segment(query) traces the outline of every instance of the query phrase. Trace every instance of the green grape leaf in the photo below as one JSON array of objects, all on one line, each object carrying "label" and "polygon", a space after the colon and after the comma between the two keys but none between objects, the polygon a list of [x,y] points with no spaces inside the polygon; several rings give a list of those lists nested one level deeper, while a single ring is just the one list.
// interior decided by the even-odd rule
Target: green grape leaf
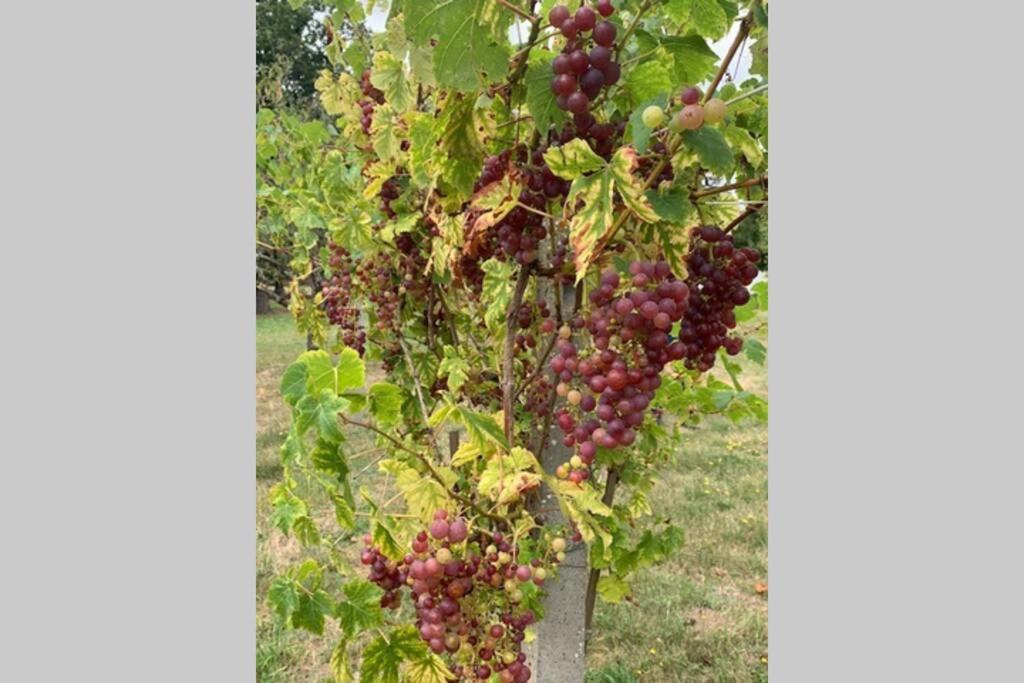
[{"label": "green grape leaf", "polygon": [[403,669],[404,678],[410,683],[445,683],[450,680],[454,679],[454,675],[447,667],[442,659],[432,652],[422,658],[409,662]]},{"label": "green grape leaf", "polygon": [[702,165],[709,170],[719,175],[727,175],[733,170],[734,162],[732,151],[721,132],[710,126],[703,126],[695,130],[688,130],[683,132],[684,149],[691,150],[696,153]]},{"label": "green grape leaf", "polygon": [[336,374],[336,392],[340,394],[349,390],[363,387],[365,380],[365,363],[355,349],[345,347],[340,354]]},{"label": "green grape leaf", "polygon": [[505,41],[497,42],[494,29],[508,23],[495,0],[438,0],[434,2],[406,2],[406,31],[413,41],[419,44],[427,44],[432,37],[437,39],[433,58],[434,76],[441,86],[463,91],[474,90],[480,86],[482,71],[488,81],[494,81],[506,73],[511,55]]},{"label": "green grape leaf", "polygon": [[395,112],[402,113],[410,109],[415,103],[415,96],[405,73],[404,64],[394,55],[386,51],[379,51],[374,56],[370,82],[377,88],[384,92],[385,100]]},{"label": "green grape leaf", "polygon": [[449,345],[445,345],[443,351],[443,357],[440,362],[438,369],[438,373],[439,377],[446,377],[448,389],[455,395],[468,380],[469,365],[467,361],[457,352],[455,348]]},{"label": "green grape leaf", "polygon": [[298,606],[292,615],[292,625],[296,628],[302,628],[317,635],[323,635],[325,619],[325,615],[333,611],[329,595],[325,591],[317,589],[312,595],[304,593],[300,594]]},{"label": "green grape leaf", "polygon": [[534,455],[529,451],[520,447],[515,447],[508,453],[495,453],[488,461],[480,478],[478,490],[489,497],[500,505],[508,504],[519,499],[524,492],[538,486],[541,480],[541,468]]},{"label": "green grape leaf", "polygon": [[371,536],[373,543],[384,555],[393,560],[398,560],[404,557],[405,551],[403,547],[395,538],[392,530],[388,528],[383,520],[374,520],[372,527]]},{"label": "green grape leaf", "polygon": [[642,184],[633,174],[637,166],[637,152],[631,147],[621,147],[616,152],[608,166],[609,171],[614,179],[616,189],[626,205],[641,220],[648,223],[657,221],[658,217],[645,196]]},{"label": "green grape leaf", "polygon": [[[433,478],[397,460],[384,460],[379,465],[380,470],[394,475],[396,486],[403,495],[410,513],[417,516],[424,522],[429,522],[436,511],[449,508],[449,497],[446,488]],[[447,468],[435,465],[436,469],[450,486],[455,484],[456,476]]]},{"label": "green grape leaf", "polygon": [[441,178],[450,186],[455,194],[453,199],[461,202],[469,198],[480,172],[484,157],[484,148],[478,128],[483,123],[478,120],[475,97],[450,97],[445,101],[439,123],[440,127]]},{"label": "green grape leaf", "polygon": [[348,638],[343,638],[334,646],[329,662],[329,666],[334,679],[335,683],[351,683],[353,679],[350,662],[347,649],[348,645]]},{"label": "green grape leaf", "polygon": [[766,359],[767,351],[766,347],[758,340],[748,336],[744,341],[744,351],[746,356],[759,365],[764,365]]},{"label": "green grape leaf", "polygon": [[400,132],[394,110],[386,103],[375,107],[372,117],[371,135],[374,151],[382,161],[397,161],[401,153],[401,147]]},{"label": "green grape leaf", "polygon": [[484,262],[481,267],[485,274],[482,288],[481,301],[485,308],[485,323],[488,328],[495,329],[504,323],[514,290],[513,275],[515,268],[514,264],[491,258]]},{"label": "green grape leaf", "polygon": [[663,50],[659,50],[659,54],[654,55],[640,63],[628,72],[625,79],[625,83],[631,95],[632,101],[636,104],[649,101],[660,95],[666,95],[673,90],[673,78],[670,70],[673,59]]},{"label": "green grape leaf", "polygon": [[647,190],[646,196],[652,207],[661,220],[676,225],[684,225],[693,212],[694,208],[683,188],[673,187],[663,191]]},{"label": "green grape leaf", "polygon": [[308,516],[303,515],[295,519],[292,526],[293,532],[302,545],[309,547],[317,546],[320,542],[320,536],[319,531],[314,521]]},{"label": "green grape leaf", "polygon": [[306,393],[308,368],[306,364],[301,362],[295,362],[288,367],[282,377],[281,384],[281,394],[288,403],[294,406]]},{"label": "green grape leaf", "polygon": [[356,529],[356,520],[353,508],[345,498],[337,493],[333,493],[331,497],[335,510],[335,518],[341,528],[352,531]]},{"label": "green grape leaf", "polygon": [[597,591],[600,596],[605,602],[614,603],[620,602],[631,593],[630,588],[625,581],[614,575],[608,574],[599,578],[597,585]]},{"label": "green grape leaf", "polygon": [[483,450],[491,449],[492,445],[497,445],[507,450],[509,446],[502,428],[498,423],[495,418],[489,415],[477,412],[471,409],[459,406],[453,410],[452,415],[455,419],[466,427],[470,440]]},{"label": "green grape leaf", "polygon": [[270,497],[272,506],[271,521],[282,533],[289,534],[296,520],[300,518],[308,516],[308,509],[304,501],[297,497],[281,483],[273,488]]},{"label": "green grape leaf", "polygon": [[384,620],[383,610],[380,606],[380,599],[383,594],[383,590],[366,580],[353,580],[345,584],[342,589],[345,598],[336,605],[335,614],[346,636],[350,638],[359,632],[382,624]]},{"label": "green grape leaf", "polygon": [[434,184],[441,172],[441,158],[438,147],[438,124],[432,115],[425,112],[410,112],[405,116],[409,129],[410,146],[408,156],[408,162],[410,177],[414,186],[421,189],[427,188]]},{"label": "green grape leaf", "polygon": [[403,661],[417,662],[427,658],[427,650],[414,626],[405,626],[394,629],[386,636],[379,637],[370,643],[363,652],[360,680],[369,683],[399,683],[400,667]]},{"label": "green grape leaf", "polygon": [[585,174],[605,167],[606,162],[592,150],[589,144],[584,139],[576,138],[566,144],[549,148],[544,154],[544,160],[551,172],[564,180],[574,180]]},{"label": "green grape leaf", "polygon": [[764,159],[764,154],[758,142],[751,135],[748,131],[737,126],[730,125],[723,128],[722,133],[729,144],[740,151],[755,169],[760,166]]},{"label": "green grape leaf", "polygon": [[275,578],[268,590],[267,597],[270,605],[282,620],[288,621],[299,606],[299,597],[298,588],[294,580],[280,576]]},{"label": "green grape leaf", "polygon": [[401,417],[401,409],[405,399],[404,391],[398,386],[385,382],[380,382],[375,384],[370,388],[368,396],[369,400],[369,411],[379,426],[389,426],[398,422]]},{"label": "green grape leaf", "polygon": [[697,35],[687,36],[668,36],[659,38],[660,44],[673,58],[673,66],[672,73],[674,86],[690,85],[702,82],[713,74],[719,57],[707,44],[704,38]]},{"label": "green grape leaf", "polygon": [[551,83],[553,76],[551,61],[554,56],[547,52],[537,53],[544,56],[536,61],[532,60],[525,75],[526,95],[526,103],[533,120],[535,129],[543,134],[547,132],[552,124],[562,124],[566,119],[566,115],[557,105],[556,98],[551,88]]},{"label": "green grape leaf", "polygon": [[725,11],[717,0],[667,0],[665,8],[666,15],[680,24],[684,28],[693,29],[698,33],[716,40],[725,36],[729,28],[729,19]]},{"label": "green grape leaf", "polygon": [[[603,172],[577,178],[573,183],[565,205],[565,211],[574,213],[570,225],[570,240],[575,252],[576,283],[583,279],[589,266],[596,256],[597,247],[609,234],[614,224],[613,210],[614,200],[613,180],[609,173]],[[582,203],[582,208],[576,209],[577,201]]]}]

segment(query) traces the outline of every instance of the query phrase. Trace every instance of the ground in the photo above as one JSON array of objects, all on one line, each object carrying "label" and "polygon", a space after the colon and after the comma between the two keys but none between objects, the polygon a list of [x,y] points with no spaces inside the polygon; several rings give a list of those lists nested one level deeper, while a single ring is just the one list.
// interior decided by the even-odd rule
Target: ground
[{"label": "ground", "polygon": [[[723,420],[711,420],[691,432],[675,463],[667,469],[651,496],[652,508],[684,529],[687,540],[681,552],[664,564],[638,572],[630,581],[634,592],[633,601],[612,606],[598,601],[588,656],[588,683],[747,683],[767,680],[767,426],[763,425],[735,426]],[[257,318],[257,599],[257,670],[260,683],[318,683],[331,679],[327,664],[334,639],[281,629],[265,603],[265,592],[276,571],[288,566],[301,555],[297,543],[279,533],[268,521],[267,492],[282,476],[278,450],[288,429],[289,414],[277,391],[282,371],[305,347],[286,312]],[[766,398],[765,369],[744,361],[744,387]],[[361,484],[373,486],[372,467],[361,475]],[[353,466],[357,473],[363,466],[357,461]],[[353,539],[352,552],[360,545]]]}]

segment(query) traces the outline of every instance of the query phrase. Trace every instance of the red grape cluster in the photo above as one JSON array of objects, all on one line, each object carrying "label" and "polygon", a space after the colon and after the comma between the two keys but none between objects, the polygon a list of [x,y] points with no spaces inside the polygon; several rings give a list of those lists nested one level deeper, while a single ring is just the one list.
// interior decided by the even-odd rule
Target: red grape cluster
[{"label": "red grape cluster", "polygon": [[526,302],[521,304],[516,315],[516,322],[520,331],[515,337],[514,341],[516,350],[521,351],[535,348],[537,343],[536,336],[531,330],[539,318],[541,331],[553,330],[554,324],[548,304],[544,300],[534,304]]},{"label": "red grape cluster", "polygon": [[322,290],[327,317],[331,323],[340,327],[342,340],[345,345],[358,351],[361,356],[364,352],[366,336],[360,325],[360,310],[351,306],[351,293],[353,264],[349,253],[341,246],[332,242],[328,245],[330,250],[329,265],[334,274],[331,279],[323,285]]},{"label": "red grape cluster", "polygon": [[743,338],[728,335],[728,330],[736,328],[735,307],[746,304],[751,297],[747,288],[757,276],[760,253],[754,248],[735,248],[732,236],[715,226],[703,226],[692,229],[690,250],[686,262],[693,295],[680,327],[678,343],[683,344],[686,367],[704,372],[713,367],[718,349],[723,347],[729,355],[737,355],[743,347]]},{"label": "red grape cluster", "polygon": [[687,284],[673,275],[667,262],[634,261],[629,268],[631,279],[624,286],[618,272],[611,268],[602,272],[599,287],[590,294],[591,309],[588,319],[576,321],[577,327],[586,327],[596,351],[587,357],[578,357],[576,346],[569,341],[573,331],[567,326],[561,330],[556,354],[549,363],[560,383],[555,389],[568,405],[556,413],[556,422],[565,434],[564,443],[567,447],[578,446],[578,454],[556,473],[576,483],[586,480],[599,447],[611,449],[632,444],[636,438],[636,429],[643,421],[645,412],[661,382],[660,373],[669,362],[682,359],[685,353],[685,345],[668,337],[673,325],[681,320],[688,309],[691,293]]},{"label": "red grape cluster", "polygon": [[[565,5],[557,5],[548,13],[552,27],[558,28],[567,40],[562,53],[552,63],[554,75],[551,85],[559,107],[578,115],[587,112],[592,101],[596,99],[602,88],[614,85],[621,76],[621,67],[613,58],[612,48],[616,37],[617,27],[605,18],[599,21],[598,14],[606,18],[615,12],[610,0],[599,0],[596,4],[596,10],[583,3],[573,16]],[[588,32],[594,45],[588,53]]]},{"label": "red grape cluster", "polygon": [[371,80],[371,71],[367,69],[362,72],[361,85],[364,99],[359,103],[362,111],[361,124],[364,131],[368,136],[370,134],[372,125],[372,116],[376,105],[384,103],[384,93],[372,85]]},{"label": "red grape cluster", "polygon": [[399,288],[394,276],[394,268],[387,254],[382,252],[373,256],[362,259],[356,270],[356,276],[362,290],[373,305],[373,309],[376,314],[377,321],[376,325],[377,329],[383,331],[395,328],[399,305]]},{"label": "red grape cluster", "polygon": [[[365,548],[360,561],[369,568],[369,579],[385,590],[380,606],[396,610],[400,603],[400,589],[409,586],[416,615],[416,625],[423,640],[434,653],[453,656],[459,652],[458,663],[450,668],[460,681],[489,680],[495,673],[502,682],[523,683],[530,680],[532,673],[525,663],[526,657],[522,650],[526,627],[533,623],[535,616],[531,610],[516,607],[523,601],[522,585],[528,582],[541,586],[548,574],[541,557],[519,563],[520,549],[499,533],[475,533],[471,539],[466,521],[461,518],[450,519],[447,511],[439,510],[427,529],[420,532],[411,543],[411,552],[397,562],[387,559],[372,543],[371,536],[364,537]],[[556,538],[551,544],[552,566],[564,557],[565,539]]]},{"label": "red grape cluster", "polygon": [[[502,180],[510,173],[523,180],[526,186],[520,193],[518,200],[521,205],[513,209],[474,243],[468,252],[461,255],[457,270],[461,279],[478,292],[482,284],[484,274],[478,265],[493,256],[506,260],[513,259],[524,266],[537,262],[542,242],[549,234],[544,222],[544,214],[549,201],[562,199],[568,195],[571,183],[555,176],[548,167],[544,159],[545,146],[540,146],[530,154],[523,145],[515,149],[515,157],[507,150],[501,154],[489,157],[475,186],[475,192]],[[555,268],[565,263],[566,251],[564,247],[553,255]]]},{"label": "red grape cluster", "polygon": [[398,198],[400,194],[400,187],[398,183],[394,178],[390,178],[382,186],[379,196],[381,199],[381,207],[385,215],[390,219],[394,220],[397,216],[396,212],[392,209],[391,205],[392,201]]}]

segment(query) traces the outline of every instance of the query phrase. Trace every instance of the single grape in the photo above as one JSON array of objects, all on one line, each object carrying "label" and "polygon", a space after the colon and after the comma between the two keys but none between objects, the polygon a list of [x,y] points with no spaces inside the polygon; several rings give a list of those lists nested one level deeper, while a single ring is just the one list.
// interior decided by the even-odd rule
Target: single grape
[{"label": "single grape", "polygon": [[645,109],[642,115],[642,121],[647,128],[653,129],[657,129],[663,124],[665,116],[663,109],[656,105],[651,105]]},{"label": "single grape", "polygon": [[581,31],[590,31],[595,27],[597,18],[595,12],[590,8],[583,4],[577,11],[574,18],[577,28]]},{"label": "single grape", "polygon": [[615,25],[608,21],[602,21],[595,26],[593,30],[593,39],[596,44],[606,47],[610,47],[613,45],[617,31]]},{"label": "single grape", "polygon": [[718,123],[724,120],[726,112],[726,105],[724,101],[719,98],[715,97],[709,100],[704,106],[704,122],[709,123]]},{"label": "single grape", "polygon": [[577,75],[581,75],[585,73],[590,65],[590,61],[587,53],[580,49],[578,49],[571,52],[568,56],[571,72]]},{"label": "single grape", "polygon": [[577,28],[575,22],[572,18],[568,18],[560,25],[560,29],[563,36],[570,40],[574,39],[577,34]]},{"label": "single grape", "polygon": [[681,98],[684,105],[694,105],[699,101],[701,94],[697,88],[693,87],[688,87],[682,91]]},{"label": "single grape", "polygon": [[549,14],[549,21],[553,27],[560,28],[563,24],[565,20],[569,19],[571,12],[565,5],[557,5],[552,8]]},{"label": "single grape", "polygon": [[703,106],[696,104],[685,106],[680,112],[678,117],[681,127],[688,130],[694,130],[698,128],[702,125],[704,118]]},{"label": "single grape", "polygon": [[612,0],[598,0],[596,6],[598,11],[603,17],[607,17],[612,15],[615,10],[612,4]]},{"label": "single grape", "polygon": [[555,94],[568,97],[570,95],[576,90],[576,79],[572,76],[568,74],[562,74],[555,77],[552,81],[552,89]]},{"label": "single grape", "polygon": [[587,110],[590,103],[590,99],[587,94],[577,91],[568,96],[567,101],[567,109],[575,114],[581,114]]},{"label": "single grape", "polygon": [[552,62],[552,68],[555,75],[566,74],[570,72],[570,60],[567,54],[561,53]]},{"label": "single grape", "polygon": [[621,76],[621,66],[616,62],[611,62],[606,69],[602,69],[605,76],[605,86],[611,86],[618,82]]},{"label": "single grape", "polygon": [[611,62],[612,56],[612,52],[608,47],[597,45],[589,52],[590,64],[596,68],[604,71]]}]

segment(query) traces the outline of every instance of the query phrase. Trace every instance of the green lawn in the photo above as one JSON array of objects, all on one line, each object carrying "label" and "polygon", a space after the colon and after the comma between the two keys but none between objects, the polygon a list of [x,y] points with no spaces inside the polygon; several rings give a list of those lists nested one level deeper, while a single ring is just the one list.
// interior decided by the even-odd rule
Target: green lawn
[{"label": "green lawn", "polygon": [[[767,429],[765,425],[734,426],[723,420],[712,420],[691,432],[677,462],[666,470],[650,501],[659,516],[669,517],[686,532],[686,544],[679,554],[663,565],[639,572],[631,579],[634,599],[614,606],[598,602],[588,657],[588,683],[652,682],[737,683],[767,681],[767,597],[757,584],[767,584]],[[279,375],[305,347],[286,312],[257,318],[257,589],[257,671],[261,683],[317,683],[331,679],[327,664],[334,639],[280,629],[265,603],[264,593],[275,572],[293,563],[300,555],[299,545],[273,529],[267,520],[267,492],[281,477],[278,451],[288,429],[288,413],[278,394]],[[766,397],[764,369],[744,360],[744,387]],[[373,487],[372,467],[359,483]]]}]

